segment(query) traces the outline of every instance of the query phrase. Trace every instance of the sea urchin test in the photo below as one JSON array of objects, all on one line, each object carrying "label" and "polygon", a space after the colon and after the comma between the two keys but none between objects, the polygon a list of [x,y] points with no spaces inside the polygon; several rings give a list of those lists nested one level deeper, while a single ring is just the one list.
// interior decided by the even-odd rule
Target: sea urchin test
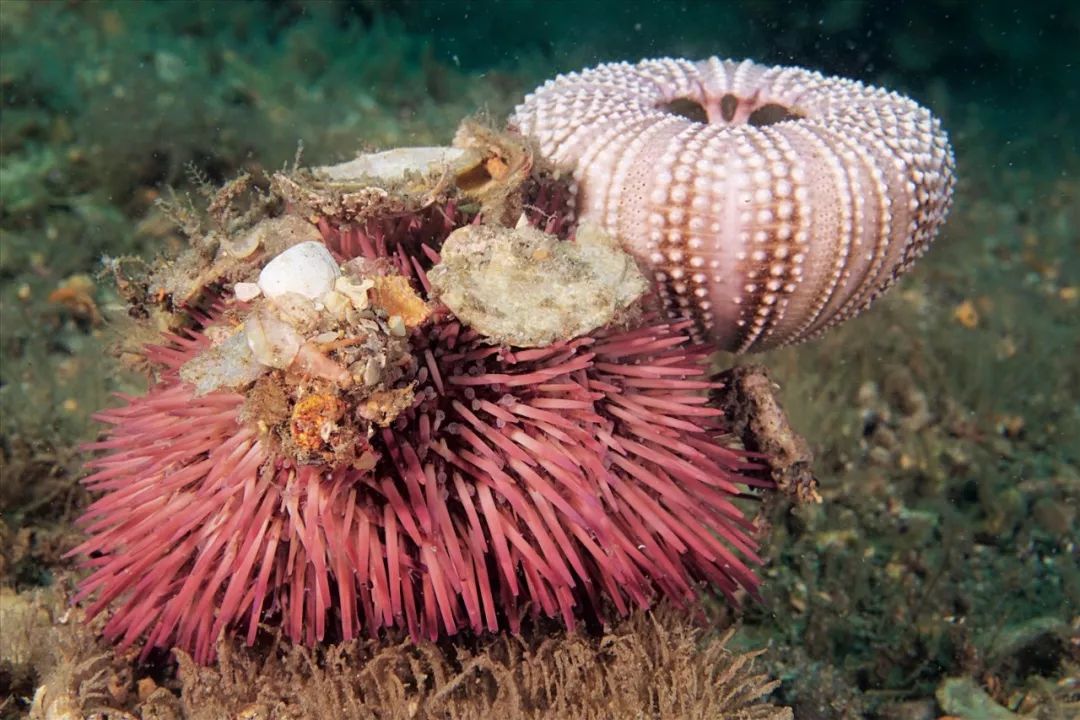
[{"label": "sea urchin test", "polygon": [[865,309],[924,253],[946,217],[953,189],[953,157],[946,135],[929,111],[899,94],[798,68],[776,67],[712,58],[701,62],[667,59],[605,65],[553,79],[527,97],[515,111],[510,124],[538,141],[541,153],[557,163],[572,164],[578,182],[580,219],[597,223],[615,237],[649,270],[670,314],[693,319],[696,332],[723,349],[739,352],[763,350],[809,338]]}]

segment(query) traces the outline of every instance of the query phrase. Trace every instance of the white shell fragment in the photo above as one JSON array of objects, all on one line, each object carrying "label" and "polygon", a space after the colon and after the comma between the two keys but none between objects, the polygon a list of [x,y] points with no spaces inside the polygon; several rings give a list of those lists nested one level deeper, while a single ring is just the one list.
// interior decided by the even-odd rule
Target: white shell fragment
[{"label": "white shell fragment", "polygon": [[221,342],[200,353],[183,365],[180,370],[180,378],[195,387],[195,395],[200,396],[222,388],[240,388],[256,380],[265,369],[254,357],[244,332],[236,331]]},{"label": "white shell fragment", "polygon": [[304,340],[294,327],[279,318],[268,307],[263,307],[248,317],[243,328],[248,346],[257,361],[263,365],[281,369],[288,368],[296,357]]},{"label": "white shell fragment", "polygon": [[339,165],[323,167],[319,169],[333,180],[347,180],[366,177],[388,182],[398,182],[404,179],[406,172],[418,172],[423,173],[451,166],[469,152],[464,149],[449,147],[405,147],[377,153],[361,155],[353,160]]},{"label": "white shell fragment", "polygon": [[403,318],[399,315],[391,315],[388,319],[387,324],[390,334],[397,337],[405,337],[407,330]]},{"label": "white shell fragment", "polygon": [[436,295],[461,321],[494,342],[519,347],[537,347],[584,335],[619,318],[647,291],[647,282],[630,255],[622,251],[612,239],[594,226],[579,227],[576,242],[564,241],[531,227],[513,229],[484,225],[468,225],[453,232],[442,245],[440,262],[427,274]]},{"label": "white shell fragment", "polygon": [[234,292],[236,299],[242,302],[247,302],[259,296],[263,292],[257,283],[239,282],[234,285]]},{"label": "white shell fragment", "polygon": [[305,242],[289,248],[270,261],[263,269],[259,276],[258,286],[267,297],[273,298],[292,292],[314,300],[320,298],[334,287],[335,282],[340,275],[340,269],[332,256],[325,246],[318,242]]},{"label": "white shell fragment", "polygon": [[369,304],[368,290],[374,287],[374,281],[370,278],[365,278],[358,280],[346,277],[339,277],[335,283],[335,291],[346,297],[357,311],[362,311],[368,308]]}]

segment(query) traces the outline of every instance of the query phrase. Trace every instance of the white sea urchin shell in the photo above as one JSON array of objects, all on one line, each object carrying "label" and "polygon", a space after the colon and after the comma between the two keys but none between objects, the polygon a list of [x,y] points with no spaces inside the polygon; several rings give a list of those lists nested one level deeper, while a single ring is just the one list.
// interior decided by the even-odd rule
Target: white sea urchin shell
[{"label": "white sea urchin shell", "polygon": [[599,224],[650,269],[664,303],[673,315],[693,317],[699,334],[725,350],[754,351],[800,341],[860,312],[895,281],[927,249],[947,214],[953,189],[953,156],[945,133],[930,112],[906,97],[852,81],[797,68],[772,67],[712,59],[700,62],[668,59],[606,65],[553,79],[526,98],[511,117],[511,124],[538,141],[541,152],[556,163],[575,164],[581,218]]}]

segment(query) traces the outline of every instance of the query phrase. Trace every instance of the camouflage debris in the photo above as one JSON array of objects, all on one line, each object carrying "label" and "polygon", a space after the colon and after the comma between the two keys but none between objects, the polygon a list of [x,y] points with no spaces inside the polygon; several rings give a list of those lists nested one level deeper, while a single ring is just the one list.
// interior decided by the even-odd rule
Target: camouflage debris
[{"label": "camouflage debris", "polygon": [[173,306],[183,306],[193,302],[212,284],[227,281],[255,281],[265,260],[279,255],[295,245],[322,241],[317,228],[302,218],[287,215],[276,218],[267,218],[247,229],[231,234],[212,232],[193,240],[192,246],[173,261],[161,264],[148,283],[151,297],[170,298]]},{"label": "camouflage debris", "polygon": [[734,431],[748,450],[761,453],[767,460],[769,471],[780,492],[798,503],[820,503],[822,499],[818,491],[818,482],[813,473],[813,455],[806,440],[792,428],[777,398],[778,387],[770,378],[766,369],[761,366],[737,366],[719,375],[723,386],[713,393],[718,405],[732,422]]},{"label": "camouflage debris", "polygon": [[452,171],[469,162],[472,153],[460,148],[437,147],[412,147],[398,148],[383,152],[360,155],[352,161],[317,169],[331,180],[344,181],[366,177],[380,183],[399,183],[405,181],[410,174],[428,175]]},{"label": "camouflage debris", "polygon": [[495,342],[520,347],[538,347],[579,336],[620,319],[646,291],[648,284],[631,257],[616,246],[615,242],[597,228],[579,228],[575,242],[564,241],[528,226],[515,229],[477,225],[460,228],[449,236],[442,247],[440,263],[428,273],[435,294],[463,322]]}]

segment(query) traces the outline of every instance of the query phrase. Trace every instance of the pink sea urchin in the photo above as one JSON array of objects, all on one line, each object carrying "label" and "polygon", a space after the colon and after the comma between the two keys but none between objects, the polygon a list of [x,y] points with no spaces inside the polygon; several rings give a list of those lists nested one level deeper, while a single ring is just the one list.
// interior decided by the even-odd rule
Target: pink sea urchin
[{"label": "pink sea urchin", "polygon": [[[757,562],[751,524],[731,502],[746,486],[767,484],[751,475],[745,454],[726,448],[721,414],[707,404],[706,348],[691,344],[688,322],[649,322],[632,330],[606,330],[539,349],[494,347],[443,310],[412,331],[398,387],[412,387],[411,405],[362,440],[374,462],[307,463],[288,453],[249,415],[244,394],[220,389],[200,395],[180,377],[180,367],[206,348],[215,320],[148,351],[163,370],[150,391],[98,416],[111,426],[85,484],[98,496],[81,521],[90,538],[74,550],[90,573],[81,586],[80,599],[92,597],[91,615],[113,608],[104,634],[128,646],[145,637],[145,648],[180,646],[207,663],[222,633],[236,632],[252,643],[261,623],[279,623],[293,641],[310,643],[403,625],[417,638],[518,626],[524,614],[560,617],[570,627],[580,618],[625,614],[632,606],[647,607],[660,595],[684,604],[695,597],[705,581],[729,596],[758,584],[748,565]],[[328,245],[338,256],[391,257],[420,284],[426,285],[419,257],[406,252],[402,237],[431,235],[424,223],[397,220],[392,254],[382,228],[320,225]]]}]

